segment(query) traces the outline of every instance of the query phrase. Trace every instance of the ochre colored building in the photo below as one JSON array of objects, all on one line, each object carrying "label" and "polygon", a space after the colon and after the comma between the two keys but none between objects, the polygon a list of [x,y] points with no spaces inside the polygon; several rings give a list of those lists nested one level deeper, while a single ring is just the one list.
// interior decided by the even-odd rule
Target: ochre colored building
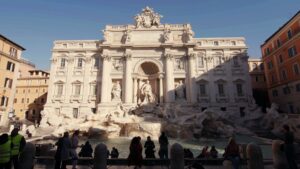
[{"label": "ochre colored building", "polygon": [[261,46],[262,55],[262,59],[264,64],[268,90],[270,101],[278,104],[281,111],[287,113],[300,113],[300,50],[300,11],[298,11],[293,17],[282,26],[266,40]]},{"label": "ochre colored building", "polygon": [[270,106],[268,95],[268,93],[266,79],[264,72],[264,66],[261,59],[255,59],[249,58],[248,60],[249,70],[249,74],[251,79],[251,83],[253,94],[253,96],[257,104],[265,109],[265,108]]},{"label": "ochre colored building", "polygon": [[41,70],[30,70],[28,76],[23,76],[19,78],[18,79],[16,89],[16,93],[15,97],[14,102],[15,115],[21,119],[27,119],[31,121],[33,121],[40,118],[40,113],[43,109],[45,103],[46,103],[48,88],[49,73]]},{"label": "ochre colored building", "polygon": [[7,125],[8,119],[9,114],[13,114],[13,102],[15,95],[15,91],[17,78],[19,74],[19,65],[21,58],[21,53],[26,49],[4,36],[0,34],[0,126],[4,126]]}]

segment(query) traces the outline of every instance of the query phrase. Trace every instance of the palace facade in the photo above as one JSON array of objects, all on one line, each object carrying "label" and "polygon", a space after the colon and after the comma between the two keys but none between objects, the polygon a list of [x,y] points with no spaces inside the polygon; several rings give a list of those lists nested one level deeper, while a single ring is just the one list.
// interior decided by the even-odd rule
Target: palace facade
[{"label": "palace facade", "polygon": [[195,38],[194,33],[190,24],[160,24],[161,16],[147,6],[141,13],[135,16],[135,24],[121,25],[107,25],[103,31],[103,40],[55,40],[51,61],[51,69],[47,102],[44,110],[51,113],[64,114],[75,118],[84,117],[89,113],[99,113],[113,110],[119,105],[126,107],[149,105],[157,106],[164,105],[183,104],[187,106],[198,106],[200,110],[210,108],[216,110],[236,112],[244,116],[253,101],[251,84],[248,72],[248,61],[247,48],[244,37],[214,38]]}]

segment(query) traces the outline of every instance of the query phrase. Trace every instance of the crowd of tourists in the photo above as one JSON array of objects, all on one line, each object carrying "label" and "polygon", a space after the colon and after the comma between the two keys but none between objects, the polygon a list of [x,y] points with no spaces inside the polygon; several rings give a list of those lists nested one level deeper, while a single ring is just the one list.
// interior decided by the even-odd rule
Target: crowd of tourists
[{"label": "crowd of tourists", "polygon": [[22,151],[23,151],[26,144],[26,141],[24,137],[20,134],[19,133],[19,128],[14,128],[11,132],[10,136],[6,133],[2,134],[0,137],[0,169],[11,169],[13,165],[14,169],[22,169],[22,167],[20,165],[20,155]]}]

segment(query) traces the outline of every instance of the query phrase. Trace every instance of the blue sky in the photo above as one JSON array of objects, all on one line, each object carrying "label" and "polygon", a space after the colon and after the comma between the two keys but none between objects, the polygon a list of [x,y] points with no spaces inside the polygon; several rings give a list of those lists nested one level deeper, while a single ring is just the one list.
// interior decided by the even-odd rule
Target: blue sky
[{"label": "blue sky", "polygon": [[190,23],[197,37],[212,37],[241,36],[245,37],[249,48],[248,52],[250,56],[256,58],[260,57],[260,45],[274,32],[300,9],[300,0],[179,0],[76,0],[0,0],[0,33],[6,36],[27,49],[23,54],[24,57],[36,64],[38,68],[48,70],[50,65],[51,51],[54,40],[71,40],[102,39],[101,31],[106,24],[126,24],[133,23],[133,16],[141,11],[141,9],[148,5],[163,16],[162,23]]}]

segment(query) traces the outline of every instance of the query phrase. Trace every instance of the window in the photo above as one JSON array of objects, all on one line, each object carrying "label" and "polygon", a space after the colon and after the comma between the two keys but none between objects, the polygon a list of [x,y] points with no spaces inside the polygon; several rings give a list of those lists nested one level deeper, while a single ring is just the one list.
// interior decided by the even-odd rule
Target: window
[{"label": "window", "polygon": [[296,84],[296,91],[299,92],[300,92],[300,83]]},{"label": "window", "polygon": [[221,109],[220,107],[221,111],[226,111],[227,110],[226,107],[221,107]]},{"label": "window", "polygon": [[100,62],[100,60],[97,56],[94,60],[94,68],[97,69],[99,68]]},{"label": "window", "polygon": [[4,96],[2,96],[1,101],[0,107],[1,106],[7,106],[8,104],[8,97]]},{"label": "window", "polygon": [[91,108],[93,114],[96,114],[96,108]]},{"label": "window", "polygon": [[73,116],[74,118],[78,118],[78,112],[79,114],[78,109],[79,108],[73,108]]},{"label": "window", "polygon": [[224,90],[224,85],[222,84],[218,84],[218,92],[220,96],[224,96],[225,95]]},{"label": "window", "polygon": [[221,66],[222,62],[222,57],[221,56],[217,56],[216,59],[216,66]]},{"label": "window", "polygon": [[287,79],[287,75],[285,70],[282,70],[281,72],[282,76],[282,80],[286,80]]},{"label": "window", "polygon": [[65,58],[61,58],[60,67],[60,68],[64,68],[66,64],[66,59]]},{"label": "window", "polygon": [[238,66],[239,65],[238,58],[236,55],[234,58],[233,56],[233,60],[234,66]]},{"label": "window", "polygon": [[214,45],[217,46],[219,45],[219,42],[218,41],[214,41]]},{"label": "window", "polygon": [[289,87],[283,87],[283,93],[286,95],[290,94],[291,92]]},{"label": "window", "polygon": [[269,70],[273,68],[273,64],[272,61],[269,61],[268,64],[268,68]]},{"label": "window", "polygon": [[244,117],[245,115],[245,110],[244,112],[245,108],[246,107],[240,107],[240,117]]},{"label": "window", "polygon": [[268,47],[266,50],[266,54],[270,54],[270,49]]},{"label": "window", "polygon": [[29,103],[29,98],[27,98],[27,103]]},{"label": "window", "polygon": [[287,33],[288,39],[291,39],[293,35],[292,36],[292,31],[290,29]]},{"label": "window", "polygon": [[255,76],[256,83],[257,82],[259,81],[259,77],[257,76]]},{"label": "window", "polygon": [[203,56],[199,56],[201,57],[198,57],[198,67],[204,67],[204,60]]},{"label": "window", "polygon": [[13,57],[16,57],[17,55],[17,49],[16,49],[12,47],[10,47],[9,55]]},{"label": "window", "polygon": [[283,58],[282,55],[279,55],[278,58],[279,58],[279,62],[282,63],[283,62]]},{"label": "window", "polygon": [[231,41],[231,45],[235,46],[236,44],[236,42],[235,41]]},{"label": "window", "polygon": [[300,74],[299,69],[299,65],[298,64],[294,64],[293,67],[295,75],[299,75]]},{"label": "window", "polygon": [[57,94],[56,92],[57,96],[61,96],[63,93],[63,84],[58,84],[57,87]]},{"label": "window", "polygon": [[295,46],[292,47],[288,49],[288,53],[289,57],[293,57],[293,56],[297,55],[297,51]]},{"label": "window", "polygon": [[17,99],[15,97],[14,102],[15,103],[17,103]]},{"label": "window", "polygon": [[276,44],[277,42],[277,47],[280,47],[281,46],[281,42],[280,39],[277,39]]},{"label": "window", "polygon": [[6,70],[8,70],[12,72],[14,72],[15,66],[15,64],[9,61],[8,60]]},{"label": "window", "polygon": [[97,88],[96,84],[91,84],[91,88],[90,95],[94,96],[97,95]]},{"label": "window", "polygon": [[278,91],[277,90],[273,90],[272,93],[273,97],[277,97],[278,95]]},{"label": "window", "polygon": [[80,93],[81,85],[79,84],[75,84],[74,87],[74,95],[77,95],[75,96],[80,95]]},{"label": "window", "polygon": [[44,98],[41,98],[41,103],[43,104],[45,102]]},{"label": "window", "polygon": [[24,103],[24,99],[25,100],[23,97],[21,103]]},{"label": "window", "polygon": [[83,64],[83,58],[78,58],[77,68],[78,66],[78,68],[82,68]]},{"label": "window", "polygon": [[5,78],[4,87],[12,88],[12,86],[13,80],[8,78]]},{"label": "window", "polygon": [[243,93],[242,84],[238,83],[239,84],[236,84],[237,95],[239,96],[243,96]]},{"label": "window", "polygon": [[205,84],[200,84],[199,86],[200,92],[200,96],[205,96],[206,94],[206,88]]}]

